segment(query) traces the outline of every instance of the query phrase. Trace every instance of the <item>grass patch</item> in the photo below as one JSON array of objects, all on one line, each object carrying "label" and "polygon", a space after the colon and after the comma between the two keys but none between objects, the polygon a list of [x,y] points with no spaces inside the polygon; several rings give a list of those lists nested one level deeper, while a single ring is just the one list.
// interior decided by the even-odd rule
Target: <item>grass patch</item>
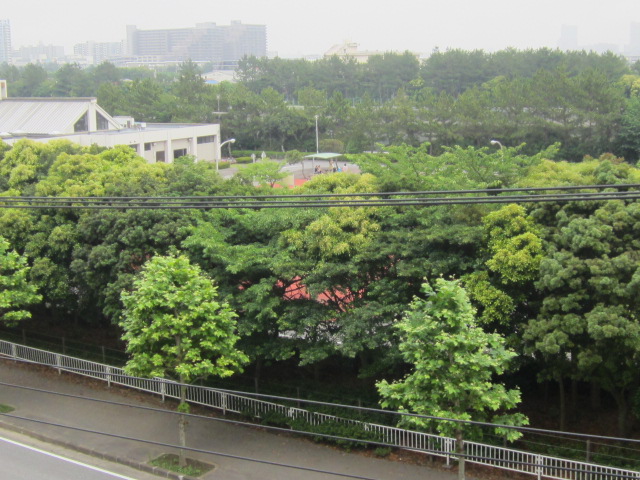
[{"label": "grass patch", "polygon": [[0,414],[9,413],[15,410],[15,408],[8,405],[0,404]]},{"label": "grass patch", "polygon": [[209,464],[192,459],[187,458],[187,464],[184,468],[179,466],[179,459],[178,455],[172,454],[165,454],[149,462],[150,465],[154,466],[185,475],[197,477],[202,475],[214,469],[214,465]]}]

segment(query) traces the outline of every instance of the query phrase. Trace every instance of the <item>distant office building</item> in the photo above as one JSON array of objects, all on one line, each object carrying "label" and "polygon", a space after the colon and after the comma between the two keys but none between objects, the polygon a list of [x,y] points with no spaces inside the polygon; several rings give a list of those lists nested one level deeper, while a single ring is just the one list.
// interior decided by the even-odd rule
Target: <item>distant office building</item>
[{"label": "distant office building", "polygon": [[135,26],[127,26],[127,56],[142,59],[150,63],[165,62],[179,62],[191,59],[195,62],[212,62],[219,65],[228,64],[232,65],[245,56],[265,57],[267,53],[266,25],[245,25],[240,22],[234,21],[230,26],[219,26],[214,23],[205,23],[197,24],[195,28],[164,29],[154,30],[140,30]]},{"label": "distant office building", "polygon": [[0,20],[0,63],[5,62],[10,63],[12,50],[11,45],[11,33],[10,24],[9,20]]},{"label": "distant office building", "polygon": [[64,47],[60,46],[48,45],[41,44],[34,46],[23,46],[13,51],[12,63],[15,65],[25,65],[29,63],[46,63],[65,62],[65,56]]},{"label": "distant office building", "polygon": [[640,23],[636,22],[632,22],[630,26],[630,42],[626,50],[627,54],[630,55],[636,56],[640,55]]},{"label": "distant office building", "polygon": [[99,64],[111,59],[123,56],[124,54],[123,42],[100,42],[89,41],[74,45],[73,50],[74,55],[85,58],[87,64]]},{"label": "distant office building", "polygon": [[558,44],[559,49],[565,51],[573,51],[578,50],[578,31],[577,26],[573,25],[562,25],[561,30],[561,35]]},{"label": "distant office building", "polygon": [[222,31],[222,62],[236,62],[246,56],[267,57],[266,25],[247,25],[243,24],[239,21],[232,21],[229,26],[221,26],[217,27]]}]

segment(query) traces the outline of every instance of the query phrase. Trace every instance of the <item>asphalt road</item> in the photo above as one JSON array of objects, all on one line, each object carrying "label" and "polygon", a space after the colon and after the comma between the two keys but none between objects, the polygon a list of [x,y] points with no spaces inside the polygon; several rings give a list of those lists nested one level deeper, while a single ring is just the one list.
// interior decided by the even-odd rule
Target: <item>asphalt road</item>
[{"label": "asphalt road", "polygon": [[137,480],[132,477],[123,475],[108,471],[103,468],[62,456],[43,449],[5,438],[0,437],[0,463],[2,467],[2,478],[6,480],[107,480]]},{"label": "asphalt road", "polygon": [[[9,361],[0,361],[0,403],[14,407],[16,411],[0,416],[0,423],[53,440],[140,464],[145,464],[164,453],[175,453],[168,445],[177,445],[177,418],[159,398],[116,387],[109,389],[106,384],[80,377]],[[187,435],[187,444],[202,451],[189,453],[189,457],[214,465],[215,469],[203,475],[201,480],[332,480],[349,477],[382,480],[453,480],[454,472],[431,469],[427,458],[419,457],[419,465],[408,452],[398,451],[393,457],[394,461],[356,454],[284,433],[269,432],[259,427],[225,422],[227,417],[190,417]],[[158,478],[142,472],[128,474],[105,461],[103,466],[95,459],[81,461],[140,480]],[[4,459],[0,454],[0,479],[73,479],[69,476],[43,477],[36,475],[21,477],[4,476]],[[38,389],[38,391],[20,389],[17,385]],[[34,463],[30,460],[19,460],[20,465]],[[82,431],[55,426],[81,427]],[[33,423],[26,418],[47,423]],[[13,439],[6,431],[2,436]],[[91,399],[113,402],[100,403]],[[141,409],[137,407],[149,407],[155,410]],[[103,435],[98,433],[118,435],[118,437]],[[0,453],[5,447],[0,441]],[[46,445],[43,450],[51,451]]]}]

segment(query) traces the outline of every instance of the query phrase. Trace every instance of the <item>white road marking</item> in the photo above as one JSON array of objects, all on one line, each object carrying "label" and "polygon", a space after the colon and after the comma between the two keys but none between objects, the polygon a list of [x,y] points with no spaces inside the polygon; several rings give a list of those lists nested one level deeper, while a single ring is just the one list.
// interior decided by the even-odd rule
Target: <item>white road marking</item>
[{"label": "white road marking", "polygon": [[137,480],[133,478],[121,475],[96,467],[58,455],[33,447],[14,441],[1,437],[0,436],[0,440],[11,444],[25,448],[29,450],[33,451],[58,459],[74,464],[96,471],[107,474],[119,479],[126,480]]}]

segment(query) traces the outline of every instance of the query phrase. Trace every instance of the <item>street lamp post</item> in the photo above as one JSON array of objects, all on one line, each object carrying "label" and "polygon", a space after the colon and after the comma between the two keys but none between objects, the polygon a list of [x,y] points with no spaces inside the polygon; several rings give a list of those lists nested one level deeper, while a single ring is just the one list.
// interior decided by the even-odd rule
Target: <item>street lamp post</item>
[{"label": "street lamp post", "polygon": [[[225,141],[220,144],[220,157],[221,155],[223,145],[235,143],[236,139],[234,138],[232,138]],[[216,156],[216,171],[220,170],[219,169],[219,156]]]},{"label": "street lamp post", "polygon": [[[315,122],[316,142],[316,154],[320,153],[319,152],[319,141],[318,122],[318,115],[315,115]],[[314,169],[314,163],[315,157],[313,157],[312,160],[312,169]]]},{"label": "street lamp post", "polygon": [[504,148],[501,142],[497,140],[493,139],[490,142],[490,144],[494,145],[498,145],[500,150],[501,155],[501,159],[504,160],[504,155],[503,148]]}]

